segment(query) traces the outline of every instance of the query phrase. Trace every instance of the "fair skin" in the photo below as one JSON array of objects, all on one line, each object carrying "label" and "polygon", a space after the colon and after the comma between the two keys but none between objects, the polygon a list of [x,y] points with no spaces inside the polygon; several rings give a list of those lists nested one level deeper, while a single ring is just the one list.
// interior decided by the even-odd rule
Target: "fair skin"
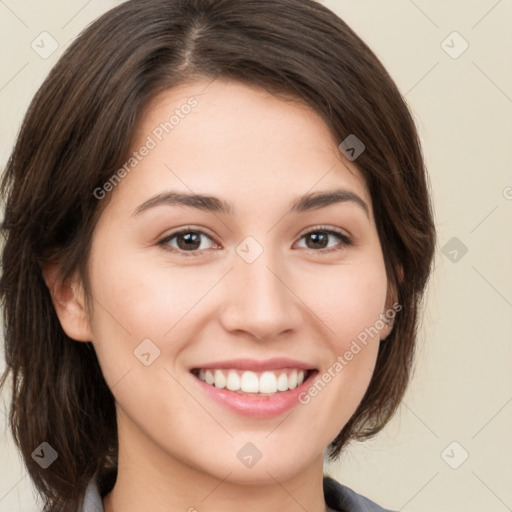
[{"label": "fair skin", "polygon": [[[269,418],[249,418],[225,407],[206,394],[189,369],[208,362],[234,358],[266,359],[285,356],[307,362],[321,374],[327,371],[363,329],[373,325],[390,304],[386,302],[388,283],[368,190],[356,166],[343,157],[321,117],[304,105],[284,101],[259,88],[221,80],[184,85],[165,92],[151,102],[139,124],[133,149],[140,148],[154,129],[193,95],[199,103],[114,189],[95,229],[88,263],[90,311],[86,308],[83,282],[76,276],[61,284],[54,267],[48,266],[44,271],[62,327],[73,340],[93,342],[104,376],[116,400],[119,443],[118,482],[104,500],[105,512],[169,512],[193,510],[220,512],[300,511],[321,512],[327,510],[322,487],[324,451],[353,414],[367,389],[375,364],[380,339],[388,336],[391,325],[386,326],[307,404],[298,404],[281,415]],[[188,206],[162,204],[134,213],[147,200],[170,190],[218,197],[232,205],[233,213],[205,211]],[[304,194],[343,188],[361,199],[368,211],[354,199],[300,212],[289,212],[292,202]],[[138,345],[148,337],[161,353],[148,367],[133,355]],[[235,251],[247,236],[253,237],[264,251],[250,264]],[[187,249],[182,237],[167,238],[184,227],[201,237],[193,258],[183,256]],[[250,441],[263,455],[252,468],[242,464],[236,453]],[[338,230],[353,242],[348,246],[334,234],[325,234],[329,229]],[[324,234],[325,246],[315,245],[310,233]]]}]

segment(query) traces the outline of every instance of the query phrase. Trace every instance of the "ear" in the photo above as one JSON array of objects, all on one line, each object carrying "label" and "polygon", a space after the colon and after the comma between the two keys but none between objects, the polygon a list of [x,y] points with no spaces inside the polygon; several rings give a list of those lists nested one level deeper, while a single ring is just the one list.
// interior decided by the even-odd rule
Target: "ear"
[{"label": "ear", "polygon": [[59,267],[58,263],[48,263],[43,266],[42,270],[45,281],[51,295],[53,304],[62,327],[66,334],[72,339],[79,341],[92,341],[92,331],[88,314],[85,305],[85,293],[77,272],[65,280],[62,280],[59,273]]},{"label": "ear", "polygon": [[[390,280],[388,283],[388,288],[387,293],[385,310],[383,312],[383,317],[385,324],[384,328],[380,330],[380,337],[382,341],[387,338],[393,329],[396,314],[404,307],[398,303],[398,294],[396,282]],[[402,283],[404,276],[403,267],[399,266],[396,272],[398,280]]]}]

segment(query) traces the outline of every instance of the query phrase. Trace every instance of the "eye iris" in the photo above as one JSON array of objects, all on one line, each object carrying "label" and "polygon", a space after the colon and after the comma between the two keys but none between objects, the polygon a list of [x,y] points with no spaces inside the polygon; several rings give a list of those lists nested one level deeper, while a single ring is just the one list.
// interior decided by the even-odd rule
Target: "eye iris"
[{"label": "eye iris", "polygon": [[[177,236],[178,247],[185,250],[196,249],[200,246],[200,233],[188,232]],[[185,241],[185,244],[180,243],[180,241]]]},{"label": "eye iris", "polygon": [[320,232],[317,232],[309,234],[307,238],[313,241],[313,247],[308,247],[311,248],[324,248],[327,246],[328,240],[328,235],[325,233]]}]

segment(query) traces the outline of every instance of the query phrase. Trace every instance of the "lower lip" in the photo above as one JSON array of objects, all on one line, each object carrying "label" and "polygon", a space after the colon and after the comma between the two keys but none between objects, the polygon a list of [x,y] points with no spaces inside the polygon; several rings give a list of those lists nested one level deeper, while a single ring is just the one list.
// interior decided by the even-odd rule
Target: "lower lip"
[{"label": "lower lip", "polygon": [[226,388],[220,389],[203,381],[193,374],[194,379],[200,386],[211,398],[227,408],[239,414],[254,418],[268,418],[277,416],[287,411],[300,403],[298,398],[301,393],[306,391],[309,387],[312,380],[318,372],[315,369],[302,384],[294,389],[277,393],[269,396],[263,396],[243,394],[228,390]]}]

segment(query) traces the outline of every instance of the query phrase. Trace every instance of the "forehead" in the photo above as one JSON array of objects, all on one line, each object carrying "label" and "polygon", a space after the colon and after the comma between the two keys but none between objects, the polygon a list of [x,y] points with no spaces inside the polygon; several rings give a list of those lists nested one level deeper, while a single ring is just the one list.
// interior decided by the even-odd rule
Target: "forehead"
[{"label": "forehead", "polygon": [[290,201],[297,196],[317,190],[343,187],[356,193],[363,198],[371,210],[371,199],[360,171],[340,153],[336,140],[321,117],[309,106],[297,99],[278,97],[261,88],[226,80],[218,80],[200,81],[182,85],[162,92],[148,104],[138,124],[132,144],[132,151],[136,152],[145,146],[152,146],[138,162],[122,185],[143,194],[153,194],[166,187],[190,192],[207,193],[225,198],[233,204],[251,197]]}]

